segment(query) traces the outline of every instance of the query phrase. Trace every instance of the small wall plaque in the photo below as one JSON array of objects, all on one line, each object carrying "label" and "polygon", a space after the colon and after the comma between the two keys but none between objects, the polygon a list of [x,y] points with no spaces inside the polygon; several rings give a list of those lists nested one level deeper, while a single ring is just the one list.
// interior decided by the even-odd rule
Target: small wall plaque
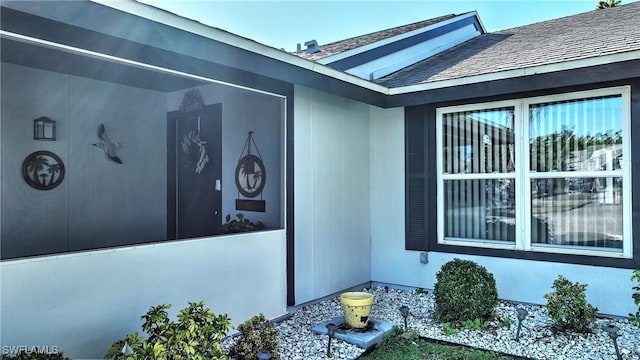
[{"label": "small wall plaque", "polygon": [[256,200],[240,199],[236,199],[236,210],[250,211],[257,212],[266,212],[266,202],[263,200]]}]

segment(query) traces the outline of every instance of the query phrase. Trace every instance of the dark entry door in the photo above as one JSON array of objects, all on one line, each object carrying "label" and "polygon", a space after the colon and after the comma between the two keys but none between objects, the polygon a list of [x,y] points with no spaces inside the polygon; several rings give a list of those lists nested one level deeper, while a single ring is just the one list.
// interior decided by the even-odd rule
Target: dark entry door
[{"label": "dark entry door", "polygon": [[167,239],[173,239],[203,237],[217,234],[219,228],[221,224],[221,164],[222,160],[221,151],[221,142],[222,104],[207,105],[201,110],[185,112],[176,111],[167,113],[167,181],[168,185],[167,196]]}]

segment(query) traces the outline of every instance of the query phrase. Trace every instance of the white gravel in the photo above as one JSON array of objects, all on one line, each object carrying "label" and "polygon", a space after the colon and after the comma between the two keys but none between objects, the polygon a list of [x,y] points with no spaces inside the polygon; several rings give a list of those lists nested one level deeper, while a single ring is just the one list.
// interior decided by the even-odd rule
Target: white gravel
[{"label": "white gravel", "polygon": [[[633,326],[628,320],[599,318],[593,332],[588,334],[570,333],[553,333],[550,320],[544,306],[517,304],[501,301],[496,308],[497,316],[503,320],[508,320],[508,325],[496,322],[487,330],[462,330],[453,335],[446,335],[441,324],[434,323],[431,319],[434,303],[432,294],[418,294],[414,291],[408,291],[378,287],[363,290],[375,295],[371,318],[385,320],[403,328],[404,321],[397,308],[406,304],[410,309],[408,320],[408,328],[418,332],[421,336],[535,359],[572,360],[578,359],[589,360],[617,359],[612,340],[602,328],[611,324],[619,327],[621,336],[617,339],[620,352],[624,360],[635,359],[640,360],[640,328]],[[295,359],[305,360],[316,359],[326,359],[328,336],[312,333],[311,328],[321,322],[343,315],[338,296],[309,305],[301,307],[289,318],[277,324],[280,358],[284,360]],[[332,359],[355,359],[365,350],[337,339],[332,339]],[[528,315],[523,322],[519,340],[514,340],[518,323],[516,307],[523,307],[528,311]],[[230,338],[224,341],[223,347],[228,348],[234,340]]]}]

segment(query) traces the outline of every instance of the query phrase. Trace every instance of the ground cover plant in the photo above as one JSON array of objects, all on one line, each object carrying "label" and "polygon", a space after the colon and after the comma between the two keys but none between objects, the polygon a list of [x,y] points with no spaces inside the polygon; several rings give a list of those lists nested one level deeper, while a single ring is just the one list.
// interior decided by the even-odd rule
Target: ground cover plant
[{"label": "ground cover plant", "polygon": [[520,358],[499,354],[494,352],[460,346],[451,345],[430,341],[415,334],[408,333],[402,334],[397,330],[377,348],[370,352],[364,354],[358,359],[369,360],[424,360],[428,359],[441,360],[458,360],[462,359],[469,360],[511,360]]}]

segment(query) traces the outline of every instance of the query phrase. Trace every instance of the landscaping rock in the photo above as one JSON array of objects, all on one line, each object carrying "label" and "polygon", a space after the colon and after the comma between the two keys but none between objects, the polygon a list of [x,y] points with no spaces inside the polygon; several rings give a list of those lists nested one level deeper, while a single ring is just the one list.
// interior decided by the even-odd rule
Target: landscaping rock
[{"label": "landscaping rock", "polygon": [[[374,294],[374,302],[371,313],[371,318],[391,322],[400,328],[404,328],[404,321],[398,309],[402,305],[409,306],[408,328],[424,337],[540,360],[573,359],[595,360],[600,359],[616,359],[615,349],[610,338],[602,329],[605,325],[612,324],[619,328],[621,336],[617,340],[622,357],[626,360],[640,360],[640,328],[633,326],[627,319],[610,319],[598,318],[592,333],[583,334],[573,333],[554,333],[552,323],[547,314],[544,306],[517,304],[501,301],[496,308],[496,314],[499,318],[491,328],[482,330],[462,330],[452,335],[446,335],[441,324],[434,323],[431,319],[434,304],[432,295],[380,287],[362,290]],[[299,309],[289,318],[277,324],[280,358],[284,360],[293,359],[326,359],[328,336],[315,334],[311,331],[312,327],[326,320],[342,315],[342,310],[337,296]],[[356,359],[365,350],[334,338],[331,344],[333,359]],[[518,323],[516,312],[516,307],[524,307],[528,312],[528,316],[523,320],[519,340],[514,340]],[[228,338],[222,343],[225,350],[232,345],[234,338]],[[504,326],[500,326],[500,320],[505,321]]]}]

